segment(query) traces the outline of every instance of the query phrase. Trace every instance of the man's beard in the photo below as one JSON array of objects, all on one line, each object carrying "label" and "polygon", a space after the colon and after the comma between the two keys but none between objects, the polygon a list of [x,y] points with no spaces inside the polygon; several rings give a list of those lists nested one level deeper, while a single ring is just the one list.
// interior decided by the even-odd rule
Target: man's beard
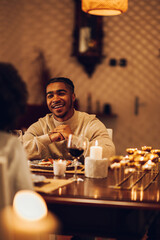
[{"label": "man's beard", "polygon": [[73,107],[73,101],[71,97],[70,101],[70,105],[68,106],[68,110],[67,111],[63,113],[58,115],[54,113],[53,114],[54,116],[58,118],[63,118],[61,119],[65,118],[65,117],[68,113]]}]

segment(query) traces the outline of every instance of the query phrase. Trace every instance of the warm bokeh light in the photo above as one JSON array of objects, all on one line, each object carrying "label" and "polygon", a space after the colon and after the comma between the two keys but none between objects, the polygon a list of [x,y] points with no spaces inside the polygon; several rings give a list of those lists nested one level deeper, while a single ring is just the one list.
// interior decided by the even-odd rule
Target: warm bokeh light
[{"label": "warm bokeh light", "polygon": [[131,190],[131,200],[136,201],[137,199],[137,189],[133,187]]},{"label": "warm bokeh light", "polygon": [[39,220],[47,216],[47,207],[45,202],[43,198],[37,193],[33,191],[26,190],[22,190],[22,191],[17,192],[14,198],[13,203],[13,209],[18,216],[26,220],[32,221]]},{"label": "warm bokeh light", "polygon": [[120,10],[115,10],[101,9],[103,10],[99,9],[92,9],[94,10],[91,9],[87,12],[92,15],[103,16],[109,16],[118,15],[122,13]]},{"label": "warm bokeh light", "polygon": [[143,201],[144,195],[143,187],[140,191],[140,201]]},{"label": "warm bokeh light", "polygon": [[94,15],[107,16],[119,15],[120,14],[127,11],[128,7],[128,0],[93,0],[82,0],[82,10],[87,13],[90,14]]}]

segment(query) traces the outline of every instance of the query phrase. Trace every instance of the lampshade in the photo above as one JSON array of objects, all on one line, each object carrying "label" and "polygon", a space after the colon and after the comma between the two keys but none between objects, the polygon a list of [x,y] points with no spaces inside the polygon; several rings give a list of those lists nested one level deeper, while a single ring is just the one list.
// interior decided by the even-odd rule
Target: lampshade
[{"label": "lampshade", "polygon": [[128,0],[82,0],[82,10],[87,13],[90,14],[94,15],[107,16],[118,15],[122,13],[127,11],[128,7]]}]

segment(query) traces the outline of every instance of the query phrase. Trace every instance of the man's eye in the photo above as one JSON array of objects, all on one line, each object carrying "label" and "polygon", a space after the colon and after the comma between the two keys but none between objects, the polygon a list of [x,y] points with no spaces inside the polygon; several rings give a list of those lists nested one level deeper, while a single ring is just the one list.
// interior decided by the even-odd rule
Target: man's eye
[{"label": "man's eye", "polygon": [[48,100],[49,99],[53,97],[53,94],[48,94],[50,95],[47,95]]}]

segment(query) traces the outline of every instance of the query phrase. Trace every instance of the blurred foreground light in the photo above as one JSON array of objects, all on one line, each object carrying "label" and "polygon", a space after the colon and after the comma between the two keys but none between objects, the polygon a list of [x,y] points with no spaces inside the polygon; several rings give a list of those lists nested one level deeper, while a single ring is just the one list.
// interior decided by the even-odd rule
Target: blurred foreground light
[{"label": "blurred foreground light", "polygon": [[128,0],[82,0],[82,10],[87,13],[89,14],[103,16],[109,16],[118,15],[127,11],[128,7]]},{"label": "blurred foreground light", "polygon": [[2,239],[9,240],[34,240],[39,239],[43,240],[44,239],[46,240],[45,235],[48,234],[55,234],[59,231],[60,227],[60,223],[56,216],[52,212],[48,211],[47,206],[45,200],[41,196],[41,195],[33,191],[26,190],[22,190],[17,192],[14,198],[13,202],[13,206],[9,206],[4,208],[0,213],[0,227],[2,230],[0,233],[0,240],[1,240],[1,233],[3,237]]},{"label": "blurred foreground light", "polygon": [[18,216],[26,220],[33,221],[39,220],[47,216],[47,206],[43,198],[37,193],[33,191],[23,190],[18,192],[17,192],[14,198],[13,203],[13,209]]}]

